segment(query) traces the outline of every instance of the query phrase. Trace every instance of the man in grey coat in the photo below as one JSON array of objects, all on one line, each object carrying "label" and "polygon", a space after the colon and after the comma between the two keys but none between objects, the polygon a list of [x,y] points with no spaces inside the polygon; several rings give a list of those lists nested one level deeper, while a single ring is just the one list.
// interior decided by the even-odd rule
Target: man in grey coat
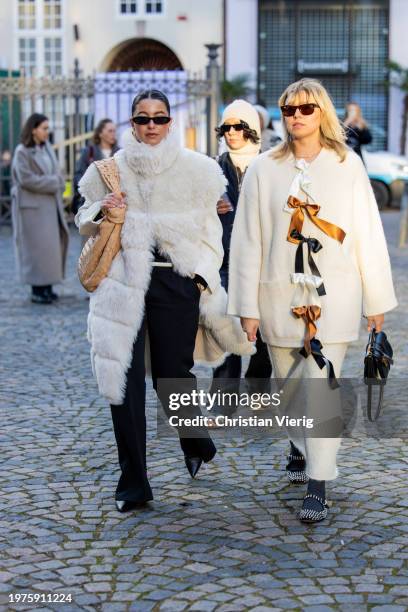
[{"label": "man in grey coat", "polygon": [[53,150],[48,141],[49,131],[48,117],[34,112],[27,120],[21,133],[21,144],[16,148],[12,165],[12,219],[19,277],[22,282],[32,285],[32,294],[31,299],[34,303],[49,304],[59,297],[52,290],[52,284],[61,282],[65,275],[65,267],[69,236],[68,227],[65,219],[62,196],[64,189],[64,180],[59,169],[58,162]]}]

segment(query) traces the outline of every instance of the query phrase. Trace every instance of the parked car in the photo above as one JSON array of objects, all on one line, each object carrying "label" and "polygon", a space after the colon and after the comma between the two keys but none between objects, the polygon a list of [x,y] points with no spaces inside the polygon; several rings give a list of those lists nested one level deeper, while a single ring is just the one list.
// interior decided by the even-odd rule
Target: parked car
[{"label": "parked car", "polygon": [[[375,137],[373,144],[366,147],[362,147],[364,161],[366,165],[367,170],[375,195],[379,209],[383,209],[387,207],[400,207],[402,198],[405,188],[408,184],[408,158],[385,151],[372,150],[375,145]],[[283,137],[283,130],[278,109],[272,109],[271,112],[274,122],[274,129],[282,139]],[[373,136],[380,135],[382,138],[385,134],[383,129],[376,126],[369,126]]]},{"label": "parked car", "polygon": [[375,152],[364,150],[363,155],[367,170],[375,195],[379,209],[391,206],[400,207],[402,197],[405,187],[408,182],[408,158],[390,153],[385,151],[375,151]]}]

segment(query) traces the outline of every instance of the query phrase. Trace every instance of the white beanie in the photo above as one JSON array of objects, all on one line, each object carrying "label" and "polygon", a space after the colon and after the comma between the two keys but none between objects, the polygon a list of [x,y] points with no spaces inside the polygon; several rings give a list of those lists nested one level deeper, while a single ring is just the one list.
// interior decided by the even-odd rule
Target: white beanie
[{"label": "white beanie", "polygon": [[251,129],[255,130],[259,137],[261,132],[259,116],[253,105],[244,100],[239,99],[234,101],[225,108],[222,117],[222,124],[228,119],[236,118],[247,123]]},{"label": "white beanie", "polygon": [[261,115],[263,122],[263,127],[265,130],[268,126],[270,121],[270,116],[268,111],[264,106],[260,105],[255,105],[254,107],[257,112]]}]

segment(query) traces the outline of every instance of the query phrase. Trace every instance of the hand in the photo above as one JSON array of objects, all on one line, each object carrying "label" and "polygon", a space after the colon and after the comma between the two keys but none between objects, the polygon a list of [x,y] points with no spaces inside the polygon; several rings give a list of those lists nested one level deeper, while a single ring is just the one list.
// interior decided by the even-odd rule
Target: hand
[{"label": "hand", "polygon": [[384,324],[384,314],[380,314],[378,315],[368,316],[367,329],[369,332],[374,326],[376,332],[380,332],[381,331]]},{"label": "hand", "polygon": [[102,203],[102,210],[107,210],[111,208],[125,208],[126,206],[124,198],[126,194],[122,191],[120,196],[116,194],[110,193],[106,195]]},{"label": "hand", "polygon": [[364,123],[360,120],[357,118],[349,118],[344,121],[344,124],[346,127],[362,129],[364,128]]},{"label": "hand", "polygon": [[205,279],[201,276],[197,274],[195,274],[193,279],[196,284],[198,287],[201,293],[207,289],[208,285],[208,284]]},{"label": "hand", "polygon": [[220,199],[217,203],[217,213],[221,215],[230,212],[232,212],[234,209],[231,203],[230,202],[223,199]]},{"label": "hand", "polygon": [[242,328],[244,332],[246,332],[248,340],[252,342],[256,341],[257,333],[259,326],[259,320],[257,319],[241,317],[240,319]]}]

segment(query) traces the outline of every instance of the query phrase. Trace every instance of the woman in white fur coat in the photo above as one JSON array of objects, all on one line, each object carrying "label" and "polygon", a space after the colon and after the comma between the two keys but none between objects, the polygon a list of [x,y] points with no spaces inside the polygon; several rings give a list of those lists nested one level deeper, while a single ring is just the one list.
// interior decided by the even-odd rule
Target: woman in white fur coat
[{"label": "woman in white fur coat", "polygon": [[[335,376],[339,376],[348,344],[358,338],[362,312],[368,318],[368,329],[381,330],[385,313],[396,306],[388,253],[380,216],[367,174],[360,158],[345,146],[345,137],[329,95],[317,80],[303,79],[288,87],[279,101],[287,137],[282,144],[259,156],[251,165],[244,180],[232,236],[230,259],[228,312],[239,317],[249,339],[254,340],[259,326],[263,340],[268,344],[275,378],[291,378],[292,407],[298,401],[306,417],[321,408],[335,416],[333,409],[338,403],[339,390],[335,388]],[[340,442],[339,438],[311,437],[304,428],[291,433],[291,448],[287,470],[290,481],[300,483],[308,481],[308,488],[299,517],[306,522],[315,522],[326,518],[325,481],[337,477],[336,457]],[[330,388],[326,382],[307,384],[306,379],[323,379],[329,375]],[[316,392],[316,386],[321,390],[325,400]]]},{"label": "woman in white fur coat", "polygon": [[[162,92],[150,90],[137,95],[132,105],[131,131],[125,136],[123,149],[113,155],[119,170],[123,198],[108,193],[95,166],[91,165],[79,183],[79,191],[86,201],[75,218],[81,234],[95,234],[106,208],[127,206],[121,237],[122,250],[116,257],[107,276],[91,296],[88,326],[92,364],[101,394],[110,402],[121,473],[115,496],[117,509],[124,513],[153,498],[146,471],[145,370],[145,348],[149,347],[153,383],[165,411],[169,415],[169,394],[189,392],[195,388],[195,378],[191,372],[195,357],[204,348],[203,339],[211,344],[210,359],[222,360],[224,353],[252,354],[253,349],[239,325],[226,316],[226,295],[220,284],[219,270],[223,256],[221,237],[222,231],[215,204],[225,190],[225,180],[215,160],[180,147],[179,137],[173,130],[169,102]],[[206,429],[179,431],[181,445],[190,474],[193,478],[202,464],[214,458],[216,449]],[[198,407],[190,406],[177,414],[190,417],[200,414]]]}]

